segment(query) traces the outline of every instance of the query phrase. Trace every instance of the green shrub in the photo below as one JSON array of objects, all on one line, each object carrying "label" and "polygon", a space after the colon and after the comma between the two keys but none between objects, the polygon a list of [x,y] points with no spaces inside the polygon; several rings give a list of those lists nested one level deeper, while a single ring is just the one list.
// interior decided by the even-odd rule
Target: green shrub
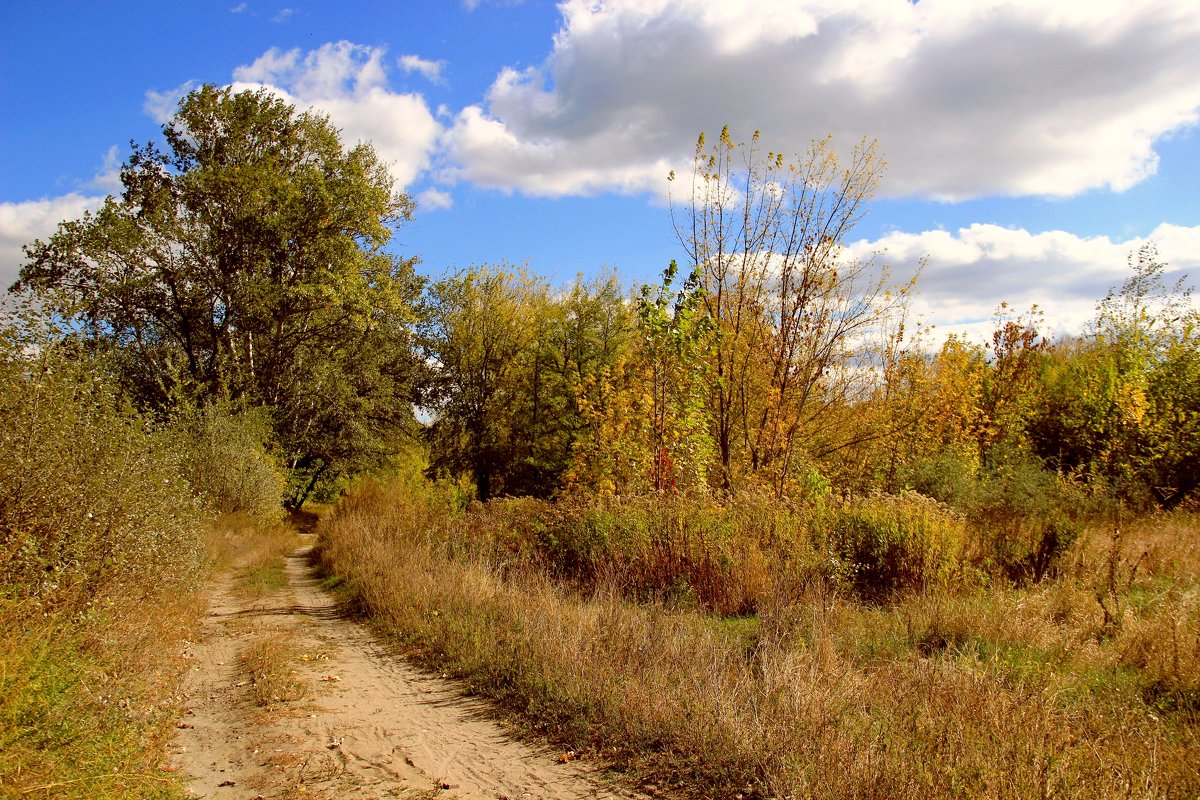
[{"label": "green shrub", "polygon": [[1094,510],[1082,491],[1068,480],[1045,468],[1032,456],[1015,452],[995,462],[990,470],[980,476],[974,504],[967,511],[978,533],[979,556],[985,565],[1016,583],[1036,582],[1057,572],[1063,558],[1078,538],[1084,521]]},{"label": "green shrub", "polygon": [[1094,510],[1079,487],[1044,466],[1037,458],[1010,445],[996,448],[988,468],[980,470],[972,460],[951,451],[916,461],[903,471],[903,481],[910,489],[945,504],[966,517],[975,535],[972,556],[984,569],[1017,583],[1036,582],[1057,572],[1065,555],[1078,538],[1084,521]]},{"label": "green shrub", "polygon": [[194,491],[208,507],[220,513],[243,514],[266,519],[281,519],[286,480],[268,452],[271,435],[270,422],[262,408],[235,413],[223,406],[213,405],[177,416],[176,425],[186,446],[187,477]]},{"label": "green shrub", "polygon": [[438,528],[446,556],[484,559],[504,574],[534,570],[589,593],[600,591],[643,601],[695,607],[721,614],[752,613],[776,588],[777,579],[796,556],[798,518],[792,508],[764,496],[748,495],[730,503],[718,503],[701,493],[628,497],[565,496],[554,502],[525,498],[508,498],[473,504],[465,515],[446,518]]},{"label": "green shrub", "polygon": [[974,505],[979,483],[975,460],[953,451],[947,451],[920,459],[902,469],[900,477],[902,484],[909,489],[936,500],[965,513]]},{"label": "green shrub", "polygon": [[33,344],[9,327],[0,330],[0,473],[0,584],[6,596],[36,598],[49,606],[85,601],[104,593],[135,594],[148,585],[191,581],[202,561],[201,512],[182,473],[180,449],[173,435],[124,405],[99,360],[77,351],[71,341],[48,337]]},{"label": "green shrub", "polygon": [[896,496],[877,494],[845,504],[821,507],[814,512],[811,525],[817,548],[846,563],[849,581],[865,600],[885,600],[904,593],[919,592],[946,584],[961,571],[968,527],[962,517],[933,500],[914,492]]}]

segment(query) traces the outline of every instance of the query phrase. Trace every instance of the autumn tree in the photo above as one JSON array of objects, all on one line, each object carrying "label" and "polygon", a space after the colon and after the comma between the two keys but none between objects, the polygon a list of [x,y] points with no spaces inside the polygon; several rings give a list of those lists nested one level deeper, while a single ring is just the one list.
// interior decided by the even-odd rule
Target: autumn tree
[{"label": "autumn tree", "polygon": [[504,264],[475,266],[457,271],[428,287],[421,335],[432,370],[427,403],[435,415],[430,429],[431,471],[456,475],[470,474],[480,500],[504,494],[548,496],[559,490],[579,439],[593,422],[583,406],[595,392],[600,374],[607,372],[622,352],[628,339],[628,316],[614,275],[590,282],[578,278],[569,291],[553,294],[545,281]]},{"label": "autumn tree", "polygon": [[1058,469],[1109,482],[1118,494],[1128,499],[1174,507],[1195,491],[1200,477],[1200,450],[1196,443],[1200,428],[1200,316],[1182,277],[1173,286],[1165,282],[1166,266],[1151,243],[1129,256],[1130,277],[1098,303],[1097,314],[1087,337],[1056,350],[1046,378],[1046,404],[1031,425],[1035,448]]},{"label": "autumn tree", "polygon": [[507,266],[479,265],[457,271],[431,285],[426,295],[421,329],[423,346],[433,369],[426,401],[436,416],[430,429],[432,471],[453,474],[469,473],[475,482],[477,498],[487,501],[501,487],[494,485],[509,464],[511,419],[521,391],[518,378],[521,361],[528,358],[536,342],[538,306],[542,305],[548,288],[541,280]]},{"label": "autumn tree", "polygon": [[995,316],[995,325],[990,343],[990,359],[979,388],[973,427],[976,439],[977,455],[984,465],[990,464],[994,450],[1003,442],[1025,447],[1025,429],[1041,398],[1041,372],[1049,342],[1038,330],[1043,315],[1035,304],[1027,313],[1014,317],[1009,316],[1007,303],[1002,303]]},{"label": "autumn tree", "polygon": [[628,351],[632,339],[631,316],[615,274],[610,273],[588,282],[578,276],[568,291],[550,297],[539,322],[534,357],[527,370],[519,425],[523,434],[516,437],[523,445],[521,462],[513,483],[514,491],[540,496],[559,489],[582,441],[593,433],[596,419],[587,412],[603,404],[598,394],[602,383]]},{"label": "autumn tree", "polygon": [[162,128],[166,146],[136,144],[121,170],[122,192],[79,220],[64,222],[48,241],[31,243],[15,291],[29,291],[79,325],[97,346],[112,346],[121,362],[124,383],[140,404],[162,411],[181,401],[202,405],[215,399],[270,409],[277,439],[294,479],[293,503],[301,503],[318,479],[365,466],[389,452],[412,421],[411,390],[418,363],[411,344],[412,306],[421,285],[409,261],[384,251],[394,225],[410,218],[412,202],[396,191],[385,167],[368,143],[345,148],[327,117],[300,112],[266,91],[238,92],[206,85],[183,98],[174,117]]},{"label": "autumn tree", "polygon": [[921,337],[910,343],[890,343],[878,388],[872,400],[854,406],[855,416],[870,415],[878,438],[865,438],[852,449],[863,470],[858,482],[860,490],[876,485],[893,492],[911,485],[913,469],[924,472],[937,463],[953,464],[954,478],[973,479],[980,466],[979,444],[982,401],[990,371],[986,348],[960,335],[948,335],[936,349]]},{"label": "autumn tree", "polygon": [[707,407],[710,374],[708,361],[713,329],[704,309],[702,292],[694,273],[677,285],[678,265],[672,260],[659,282],[642,286],[634,296],[629,344],[618,353],[618,358],[585,386],[592,387],[581,398],[581,409],[591,424],[576,444],[573,461],[567,476],[569,485],[614,494],[651,492],[662,493],[707,489],[713,454]]},{"label": "autumn tree", "polygon": [[710,415],[717,456],[717,482],[729,491],[740,473],[767,484],[784,493],[794,470],[805,460],[829,455],[846,445],[821,420],[864,395],[872,378],[861,362],[868,333],[896,309],[900,292],[890,292],[887,272],[869,259],[855,259],[846,254],[846,239],[861,218],[882,177],[883,163],[874,142],[862,141],[843,163],[829,138],[813,142],[805,153],[792,161],[775,152],[761,153],[757,131],[749,144],[735,144],[726,127],[710,148],[702,134],[697,143],[690,183],[681,206],[671,199],[674,230],[699,278],[706,311],[717,331],[710,357],[713,374]]}]

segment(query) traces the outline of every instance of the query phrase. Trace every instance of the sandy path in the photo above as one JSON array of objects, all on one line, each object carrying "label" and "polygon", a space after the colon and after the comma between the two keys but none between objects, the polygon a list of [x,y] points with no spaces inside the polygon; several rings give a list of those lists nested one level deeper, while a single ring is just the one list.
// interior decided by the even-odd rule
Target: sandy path
[{"label": "sandy path", "polygon": [[[174,765],[190,777],[189,787],[195,796],[213,798],[457,798],[461,800],[624,798],[635,796],[606,786],[581,762],[561,763],[554,752],[536,750],[507,736],[478,703],[465,698],[452,682],[428,676],[387,653],[360,624],[343,617],[312,575],[306,546],[287,559],[288,590],[254,602],[238,601],[228,576],[216,587],[200,638],[186,653],[193,663],[183,689],[187,709],[171,751]],[[262,708],[254,705],[249,677],[237,659],[253,641],[266,636],[283,637],[295,647],[294,666],[309,688],[305,698]]]}]

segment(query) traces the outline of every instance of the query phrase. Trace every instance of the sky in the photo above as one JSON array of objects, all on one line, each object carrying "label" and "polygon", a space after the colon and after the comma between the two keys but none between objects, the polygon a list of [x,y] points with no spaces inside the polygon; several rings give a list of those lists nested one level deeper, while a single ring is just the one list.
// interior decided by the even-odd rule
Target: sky
[{"label": "sky", "polygon": [[670,224],[667,174],[686,171],[700,131],[714,138],[726,123],[736,141],[761,131],[763,148],[792,155],[828,134],[844,153],[864,137],[876,140],[888,164],[878,195],[847,241],[849,257],[874,257],[904,277],[923,263],[913,314],[938,330],[985,338],[1001,301],[1018,312],[1038,304],[1050,334],[1082,331],[1104,293],[1126,280],[1129,255],[1152,240],[1171,278],[1200,271],[1200,0],[561,0],[360,0],[0,1],[0,284],[11,284],[22,262],[21,247],[120,190],[116,171],[134,142],[158,141],[181,95],[203,83],[270,89],[298,107],[326,112],[348,145],[368,139],[389,166],[398,188],[417,199],[416,218],[396,231],[391,247],[398,255],[417,255],[428,277],[480,263],[521,265],[559,285],[614,269],[625,283],[654,281],[672,258],[686,258]]}]

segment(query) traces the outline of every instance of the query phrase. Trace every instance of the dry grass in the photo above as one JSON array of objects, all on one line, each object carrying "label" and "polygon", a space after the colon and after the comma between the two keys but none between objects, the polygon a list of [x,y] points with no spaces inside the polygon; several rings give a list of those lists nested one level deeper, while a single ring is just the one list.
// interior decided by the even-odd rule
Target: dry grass
[{"label": "dry grass", "polygon": [[97,600],[83,617],[29,615],[17,604],[0,606],[0,796],[79,798],[177,798],[185,794],[174,776],[163,771],[163,752],[180,712],[173,698],[184,663],[178,643],[188,635],[202,610],[193,593],[175,590],[128,600]]},{"label": "dry grass", "polygon": [[239,656],[239,664],[249,674],[256,704],[263,707],[294,701],[307,696],[309,688],[307,682],[294,665],[299,659],[301,654],[291,635],[276,633],[258,638],[249,644]]},{"label": "dry grass", "polygon": [[612,593],[578,594],[538,572],[447,549],[439,528],[447,524],[430,497],[392,496],[376,487],[347,500],[322,531],[322,557],[328,570],[343,577],[363,607],[425,660],[456,673],[520,711],[531,726],[569,747],[594,751],[694,796],[869,798],[986,797],[1192,797],[1200,794],[1200,709],[1196,704],[1200,648],[1200,570],[1195,547],[1200,525],[1185,516],[1148,521],[1130,528],[1117,544],[1121,624],[1107,627],[1098,597],[1109,583],[1111,542],[1102,529],[1083,539],[1058,579],[1026,588],[944,589],[898,599],[892,606],[866,605],[833,586],[810,582],[760,607],[756,622],[728,623],[698,612],[654,604],[634,605]]},{"label": "dry grass", "polygon": [[238,514],[225,514],[212,525],[207,544],[213,561],[219,570],[232,570],[235,575],[235,587],[242,596],[252,599],[259,599],[286,587],[285,558],[303,543],[294,526],[288,523]]}]

